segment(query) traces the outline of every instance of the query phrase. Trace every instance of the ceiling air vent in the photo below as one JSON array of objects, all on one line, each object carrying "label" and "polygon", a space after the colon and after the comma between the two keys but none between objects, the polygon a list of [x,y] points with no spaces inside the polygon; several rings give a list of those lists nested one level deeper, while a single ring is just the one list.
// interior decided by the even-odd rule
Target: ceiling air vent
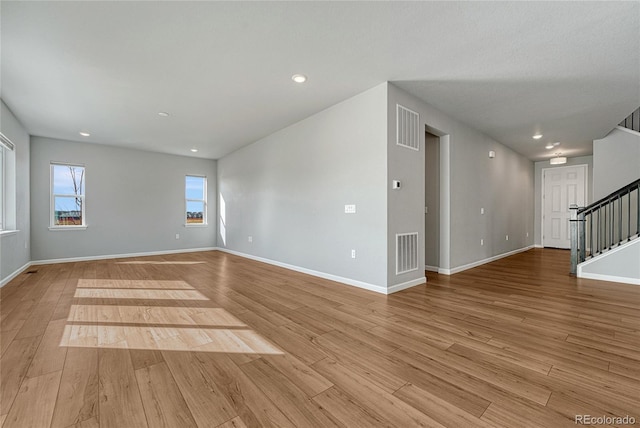
[{"label": "ceiling air vent", "polygon": [[402,106],[397,103],[397,122],[396,126],[397,136],[397,145],[418,151],[420,150],[419,116],[419,114]]},{"label": "ceiling air vent", "polygon": [[412,233],[396,234],[396,275],[397,275],[413,271],[418,269],[418,232]]}]

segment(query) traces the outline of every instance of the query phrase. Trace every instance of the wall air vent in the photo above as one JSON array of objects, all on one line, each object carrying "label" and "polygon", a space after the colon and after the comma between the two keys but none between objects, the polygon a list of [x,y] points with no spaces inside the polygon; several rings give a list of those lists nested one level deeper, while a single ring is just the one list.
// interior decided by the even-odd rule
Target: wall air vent
[{"label": "wall air vent", "polygon": [[402,106],[397,103],[397,121],[396,125],[397,145],[414,150],[419,151],[420,149],[419,115],[419,114]]},{"label": "wall air vent", "polygon": [[397,275],[413,271],[418,269],[418,257],[419,253],[418,244],[418,232],[410,233],[396,234],[396,275]]}]

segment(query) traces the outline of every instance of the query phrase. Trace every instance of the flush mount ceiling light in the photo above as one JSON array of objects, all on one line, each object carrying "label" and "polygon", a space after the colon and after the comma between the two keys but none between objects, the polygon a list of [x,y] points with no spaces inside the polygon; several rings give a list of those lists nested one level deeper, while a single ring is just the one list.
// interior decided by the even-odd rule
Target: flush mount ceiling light
[{"label": "flush mount ceiling light", "polygon": [[79,132],[80,135],[84,137],[89,137],[90,135],[90,133],[82,131],[83,132]]},{"label": "flush mount ceiling light", "polygon": [[307,78],[308,77],[302,74],[295,74],[291,77],[294,82],[298,83],[302,83],[306,82]]},{"label": "flush mount ceiling light", "polygon": [[553,165],[557,165],[566,164],[567,162],[567,158],[559,155],[561,155],[562,154],[558,152],[557,154],[556,152],[556,157],[550,159],[550,164]]},{"label": "flush mount ceiling light", "polygon": [[190,151],[195,153],[199,151],[198,150],[197,148],[193,148],[191,149],[190,150]]},{"label": "flush mount ceiling light", "polygon": [[162,117],[168,117],[169,115],[169,113],[165,112],[158,112],[158,115]]},{"label": "flush mount ceiling light", "polygon": [[547,149],[553,149],[553,148],[558,146],[562,143],[558,142],[554,142],[556,143],[546,143],[548,144],[544,147]]},{"label": "flush mount ceiling light", "polygon": [[538,134],[533,135],[532,138],[537,140],[538,139],[542,138],[543,136],[543,135],[538,133]]}]

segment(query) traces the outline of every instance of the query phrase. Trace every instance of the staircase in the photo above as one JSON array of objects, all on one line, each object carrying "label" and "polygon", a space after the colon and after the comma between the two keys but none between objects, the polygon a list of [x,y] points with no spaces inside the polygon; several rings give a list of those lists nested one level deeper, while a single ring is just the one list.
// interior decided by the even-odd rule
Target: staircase
[{"label": "staircase", "polygon": [[640,132],[640,107],[619,123],[619,126],[638,132]]},{"label": "staircase", "polygon": [[[602,256],[629,243],[640,236],[640,179],[629,184],[586,207],[580,208],[576,206],[571,207],[572,211],[571,228],[571,273],[576,274],[580,264],[596,257]],[[636,266],[640,264],[636,259]]]}]

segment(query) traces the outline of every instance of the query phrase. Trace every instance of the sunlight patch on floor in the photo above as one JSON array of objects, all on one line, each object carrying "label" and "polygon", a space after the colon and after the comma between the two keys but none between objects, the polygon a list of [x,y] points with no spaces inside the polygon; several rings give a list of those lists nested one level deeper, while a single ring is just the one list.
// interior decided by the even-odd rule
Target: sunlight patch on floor
[{"label": "sunlight patch on floor", "polygon": [[244,323],[222,308],[165,307],[159,306],[130,306],[108,305],[72,305],[67,321],[78,323],[112,323],[135,324],[154,324],[191,325],[221,327],[248,327]]},{"label": "sunlight patch on floor", "polygon": [[[100,279],[79,279],[74,297],[80,299],[108,299],[118,299],[118,305],[76,303],[71,305],[60,346],[65,347],[155,350],[283,355],[284,353],[223,308],[198,307],[204,301],[211,301],[206,296],[184,281],[126,280]],[[159,301],[164,305],[158,307],[150,302],[139,304],[138,300]],[[184,306],[187,301],[194,301],[191,306]]]},{"label": "sunlight patch on floor", "polygon": [[210,300],[197,290],[161,290],[139,289],[89,289],[77,288],[74,297],[79,298],[94,298],[117,299],[141,299],[164,300]]}]

